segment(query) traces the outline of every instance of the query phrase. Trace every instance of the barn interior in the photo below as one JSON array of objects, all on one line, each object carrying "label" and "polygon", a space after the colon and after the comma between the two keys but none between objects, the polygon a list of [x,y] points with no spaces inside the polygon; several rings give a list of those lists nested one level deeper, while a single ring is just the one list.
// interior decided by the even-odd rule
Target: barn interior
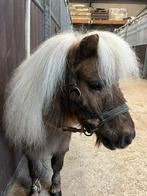
[{"label": "barn interior", "polygon": [[[61,174],[62,178],[62,188],[64,196],[77,196],[81,195],[90,196],[147,196],[147,136],[146,132],[147,128],[147,0],[44,0],[0,0],[0,41],[1,45],[0,56],[0,194],[3,196],[28,196],[31,184],[31,180],[28,171],[28,167],[26,158],[20,149],[10,145],[5,136],[5,131],[3,125],[3,112],[5,97],[5,88],[14,70],[23,60],[31,55],[37,48],[40,45],[49,38],[59,33],[67,31],[78,31],[83,33],[94,30],[110,31],[124,39],[134,50],[139,60],[140,79],[134,80],[130,79],[124,82],[121,82],[120,86],[127,100],[130,112],[135,123],[136,131],[136,138],[130,146],[123,150],[111,151],[100,145],[99,150],[94,146],[95,136],[89,137],[77,133],[72,136],[70,147],[70,151],[66,155],[64,167]],[[52,174],[49,162],[47,159],[48,169],[46,172],[46,178],[41,179],[43,189],[39,196],[48,196],[50,187],[46,184],[50,184],[49,178]]]}]

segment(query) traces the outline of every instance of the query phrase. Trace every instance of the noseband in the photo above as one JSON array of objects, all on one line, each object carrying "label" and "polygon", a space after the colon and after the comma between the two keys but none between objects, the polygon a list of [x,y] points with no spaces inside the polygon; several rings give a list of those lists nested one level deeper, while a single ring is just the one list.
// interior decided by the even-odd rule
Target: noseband
[{"label": "noseband", "polygon": [[95,132],[102,126],[106,123],[110,121],[111,120],[112,120],[121,114],[123,114],[127,112],[128,112],[129,109],[127,105],[125,104],[122,105],[117,107],[111,110],[101,113],[100,117],[99,118],[99,122],[97,126],[92,130],[90,132],[84,131],[84,134],[88,136],[90,136]]},{"label": "noseband", "polygon": [[[129,109],[127,105],[125,104],[122,105],[117,107],[111,110],[103,112],[98,118],[98,123],[95,127],[94,129],[87,131],[86,128],[82,129],[79,129],[71,127],[63,127],[63,131],[68,131],[76,133],[77,132],[83,132],[86,136],[90,136],[93,135],[94,132],[98,131],[99,128],[103,126],[103,125],[111,120],[112,120],[121,114],[123,114],[129,111]],[[93,119],[94,118],[89,118],[85,120]]]}]

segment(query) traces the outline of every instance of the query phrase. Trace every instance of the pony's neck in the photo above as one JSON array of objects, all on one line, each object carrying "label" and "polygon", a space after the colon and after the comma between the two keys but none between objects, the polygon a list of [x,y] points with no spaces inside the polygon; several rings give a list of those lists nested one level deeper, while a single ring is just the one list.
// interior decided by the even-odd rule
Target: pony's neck
[{"label": "pony's neck", "polygon": [[63,116],[62,112],[63,113],[61,109],[60,97],[58,93],[54,98],[51,104],[51,105],[48,110],[44,113],[43,114],[43,122],[45,126],[46,129],[54,128],[56,129],[60,127],[61,127],[62,121],[62,117],[63,119],[62,114]]},{"label": "pony's neck", "polygon": [[57,130],[58,128],[67,127],[79,127],[79,123],[76,117],[67,111],[67,109],[64,104],[65,99],[60,96],[62,94],[58,93],[54,99],[52,105],[45,115],[43,116],[44,124],[47,129],[52,129],[52,128]]}]

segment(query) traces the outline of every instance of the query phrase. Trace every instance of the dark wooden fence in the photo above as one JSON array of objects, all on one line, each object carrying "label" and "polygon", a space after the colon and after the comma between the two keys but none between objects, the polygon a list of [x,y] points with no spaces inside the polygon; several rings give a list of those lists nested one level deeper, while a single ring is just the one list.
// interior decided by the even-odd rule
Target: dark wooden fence
[{"label": "dark wooden fence", "polygon": [[[8,143],[3,136],[2,117],[4,101],[4,93],[5,87],[13,71],[22,61],[25,57],[25,0],[0,0],[0,196],[15,170],[19,159],[19,153],[15,153],[13,149],[8,147]],[[32,50],[38,46],[42,42],[44,37],[43,28],[43,12],[32,0],[31,7],[31,48]]]},{"label": "dark wooden fence", "polygon": [[28,42],[26,45],[26,33],[25,29],[26,13],[26,0],[0,0],[0,195],[4,195],[4,191],[10,179],[13,175],[16,168],[21,157],[20,152],[16,152],[12,147],[10,148],[4,136],[4,129],[2,125],[2,121],[4,101],[4,93],[6,85],[9,80],[12,73],[17,66],[25,59],[27,47],[26,46],[28,43],[30,46],[31,52],[42,42],[49,37],[59,32],[70,28],[70,19],[67,7],[66,6],[65,1],[53,0],[31,0],[30,21],[30,44]]},{"label": "dark wooden fence", "polygon": [[11,150],[8,146],[7,142],[4,138],[3,136],[2,121],[2,117],[4,98],[4,91],[6,84],[10,77],[15,67],[24,59],[25,55],[24,36],[25,38],[24,29],[24,17],[25,19],[24,7],[25,5],[23,0],[0,0],[0,193],[5,187],[13,173],[16,167],[15,156],[15,152],[14,154],[12,147]]},{"label": "dark wooden fence", "polygon": [[44,12],[43,8],[41,8],[36,2],[32,0],[31,3],[31,51],[33,51],[42,41],[43,43],[44,37]]}]

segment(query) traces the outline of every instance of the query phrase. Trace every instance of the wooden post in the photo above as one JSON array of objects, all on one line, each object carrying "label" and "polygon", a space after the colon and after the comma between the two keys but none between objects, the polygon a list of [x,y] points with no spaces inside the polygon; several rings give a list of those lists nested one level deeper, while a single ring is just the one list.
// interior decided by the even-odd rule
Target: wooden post
[{"label": "wooden post", "polygon": [[30,55],[30,22],[31,8],[31,0],[26,0],[26,4],[25,17],[25,49],[26,57],[27,59]]}]

